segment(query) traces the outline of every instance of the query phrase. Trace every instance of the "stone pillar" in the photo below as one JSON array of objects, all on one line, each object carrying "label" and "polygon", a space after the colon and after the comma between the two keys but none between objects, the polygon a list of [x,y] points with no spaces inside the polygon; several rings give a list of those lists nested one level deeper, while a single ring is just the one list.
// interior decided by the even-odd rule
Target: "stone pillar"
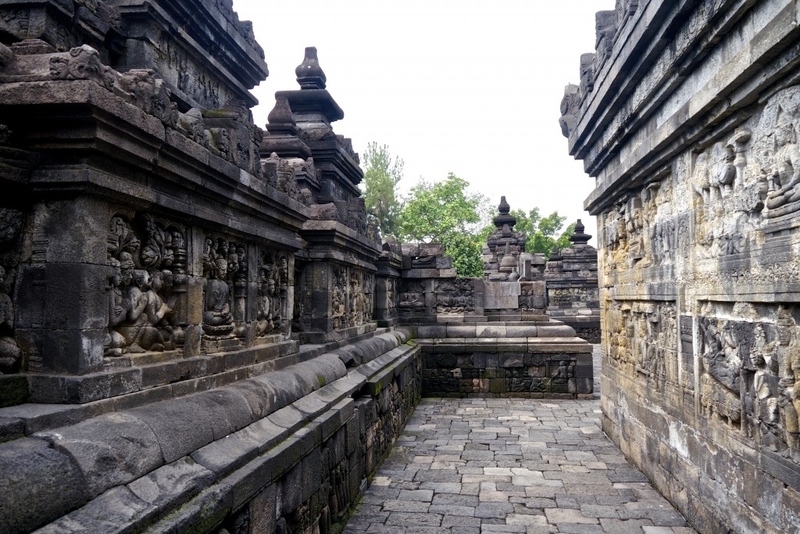
[{"label": "stone pillar", "polygon": [[399,322],[398,307],[398,291],[401,274],[402,262],[401,252],[395,241],[383,243],[381,255],[376,260],[377,271],[375,275],[374,315],[379,327],[393,326]]},{"label": "stone pillar", "polygon": [[570,240],[572,245],[560,251],[554,249],[545,268],[544,277],[547,286],[548,314],[553,318],[562,321],[575,329],[577,335],[592,343],[600,343],[600,309],[597,273],[597,250],[587,243],[592,236],[584,233],[585,228],[579,219]]},{"label": "stone pillar", "polygon": [[[262,157],[271,156],[265,165],[275,167],[277,184],[310,206],[311,219],[304,224],[301,235],[307,246],[297,264],[302,285],[295,313],[295,320],[301,339],[312,342],[345,339],[374,329],[375,261],[381,252],[378,237],[366,223],[366,212],[358,185],[364,176],[350,139],[335,135],[330,124],[344,117],[343,112],[326,89],[326,77],[319,64],[316,48],[306,48],[304,60],[296,69],[299,90],[276,92],[276,106],[270,115],[270,123],[260,149]],[[293,181],[286,181],[285,174],[293,175]]]}]

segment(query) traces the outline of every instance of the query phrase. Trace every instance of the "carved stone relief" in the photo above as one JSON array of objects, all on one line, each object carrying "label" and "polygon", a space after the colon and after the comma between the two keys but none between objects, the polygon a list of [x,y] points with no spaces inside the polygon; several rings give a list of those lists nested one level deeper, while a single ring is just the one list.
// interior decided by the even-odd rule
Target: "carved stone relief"
[{"label": "carved stone relief", "polygon": [[22,353],[15,338],[15,309],[13,298],[17,267],[19,260],[19,243],[23,222],[23,213],[17,210],[5,208],[0,208],[0,374],[14,373],[20,370],[22,359]]},{"label": "carved stone relief", "polygon": [[701,404],[706,413],[720,418],[763,447],[791,457],[795,462],[800,461],[800,425],[798,418],[800,391],[800,345],[796,318],[797,310],[790,306],[740,303],[705,303],[699,322],[701,344],[699,348],[702,361],[701,390]]},{"label": "carved stone relief", "polygon": [[400,283],[398,310],[401,315],[407,315],[417,313],[424,313],[426,307],[424,290],[420,282],[401,280]]},{"label": "carved stone relief", "polygon": [[282,333],[288,333],[288,294],[290,290],[288,271],[289,262],[285,252],[266,251],[260,255],[258,282],[258,300],[256,322],[256,334],[258,338],[273,334]]},{"label": "carved stone relief", "polygon": [[335,267],[333,273],[333,281],[332,296],[331,315],[332,325],[334,329],[345,328],[350,326],[350,318],[347,313],[346,307],[348,302],[348,284],[347,269],[343,267]]},{"label": "carved stone relief", "polygon": [[436,297],[436,301],[437,313],[444,314],[465,314],[470,315],[475,313],[475,295],[474,280],[470,279],[460,279],[445,279],[436,282],[434,289]]},{"label": "carved stone relief", "polygon": [[243,337],[245,333],[247,274],[247,244],[218,234],[206,235],[203,251],[203,275],[206,280],[204,297],[203,328],[205,336],[212,339]]},{"label": "carved stone relief", "polygon": [[661,389],[664,383],[678,384],[678,327],[675,302],[639,301],[634,302],[622,301],[611,301],[607,306],[604,329],[608,344],[608,354],[615,364],[632,376],[636,375],[646,378],[653,389]]},{"label": "carved stone relief", "polygon": [[[20,65],[24,63],[25,81],[48,80],[70,81],[75,80],[90,80],[160,120],[167,127],[175,129],[222,158],[257,176],[263,175],[258,149],[263,137],[263,131],[254,125],[251,112],[240,100],[231,100],[216,109],[205,109],[193,108],[184,113],[178,112],[178,105],[166,82],[157,76],[154,69],[132,69],[124,73],[120,73],[103,64],[97,50],[86,44],[72,48],[67,52],[56,52],[54,48],[43,41],[25,41],[25,53],[15,53],[23,44],[12,45],[8,50],[9,55],[0,65],[0,81],[18,81]],[[181,65],[181,55],[171,55],[169,61]],[[48,74],[30,74],[31,66],[46,62],[32,71]],[[219,106],[218,99],[211,99],[215,105]]]},{"label": "carved stone relief", "polygon": [[[306,188],[301,188],[300,183],[307,177],[311,177],[313,181],[318,181],[318,172],[311,156],[305,160],[298,158],[280,158],[274,151],[269,157],[260,160],[260,165],[264,170],[265,178],[268,184],[292,198],[306,205],[312,205],[312,197],[310,191]],[[329,219],[335,219],[339,216],[335,211],[335,207],[331,206],[331,210],[318,209],[316,215]]]},{"label": "carved stone relief", "polygon": [[185,228],[180,224],[143,213],[131,220],[123,215],[116,215],[110,220],[107,244],[108,263],[112,267],[108,297],[109,333],[105,345],[105,356],[113,357],[128,353],[170,350],[181,346],[184,341],[183,327],[176,322],[176,310],[179,294],[186,291],[186,267],[187,257]]}]

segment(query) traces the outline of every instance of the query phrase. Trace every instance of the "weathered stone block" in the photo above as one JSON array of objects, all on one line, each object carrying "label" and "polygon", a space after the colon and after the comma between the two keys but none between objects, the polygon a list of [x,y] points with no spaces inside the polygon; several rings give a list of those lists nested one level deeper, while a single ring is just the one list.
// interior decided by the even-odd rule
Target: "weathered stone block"
[{"label": "weathered stone block", "polygon": [[[78,466],[70,456],[52,448],[44,440],[24,438],[0,446],[0,501],[4,512],[0,516],[0,527],[6,532],[31,531],[82,505],[91,493]],[[15,481],[25,480],[25,484],[20,484]],[[19,503],[31,503],[28,507]]]},{"label": "weathered stone block", "polygon": [[517,282],[484,282],[484,308],[487,310],[517,310],[519,306],[519,297],[521,293],[520,284]]}]

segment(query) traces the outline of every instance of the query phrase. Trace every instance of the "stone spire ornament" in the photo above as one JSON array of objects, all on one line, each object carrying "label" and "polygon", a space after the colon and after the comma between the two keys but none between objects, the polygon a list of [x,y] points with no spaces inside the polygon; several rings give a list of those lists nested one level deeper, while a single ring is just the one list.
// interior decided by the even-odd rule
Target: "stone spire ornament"
[{"label": "stone spire ornament", "polygon": [[501,200],[498,208],[499,214],[493,218],[493,222],[498,229],[501,230],[503,236],[506,237],[510,236],[516,223],[516,218],[509,214],[511,208],[507,202],[505,196],[501,196]]},{"label": "stone spire ornament", "polygon": [[[492,219],[496,229],[487,239],[487,244],[484,250],[484,278],[493,281],[507,281],[515,270],[519,274],[518,266],[519,256],[524,252],[526,237],[520,232],[515,232],[514,227],[517,221],[510,213],[511,208],[507,201],[505,196],[502,196],[498,208],[498,214]],[[520,275],[516,274],[513,279],[518,279]]]},{"label": "stone spire ornament", "polygon": [[573,233],[568,239],[575,245],[586,245],[590,239],[591,239],[592,235],[584,233],[585,227],[582,223],[580,218],[578,219]]},{"label": "stone spire ornament", "polygon": [[296,123],[286,95],[278,95],[276,98],[276,104],[268,116],[267,130],[271,133],[287,133],[291,135],[296,134]]},{"label": "stone spire ornament", "polygon": [[317,89],[326,89],[326,77],[319,64],[316,47],[306,47],[304,60],[295,70],[297,81],[302,90]]}]

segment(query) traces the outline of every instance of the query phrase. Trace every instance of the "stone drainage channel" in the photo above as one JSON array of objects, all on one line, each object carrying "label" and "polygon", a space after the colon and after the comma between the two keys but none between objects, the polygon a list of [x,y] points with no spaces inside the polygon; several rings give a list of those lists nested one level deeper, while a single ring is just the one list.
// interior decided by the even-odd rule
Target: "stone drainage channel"
[{"label": "stone drainage channel", "polygon": [[600,427],[599,378],[600,349],[595,345],[595,400],[475,399],[423,399],[346,526],[344,533],[443,533],[462,534],[496,532],[525,533],[604,533],[687,534],[696,532],[673,506],[653,488],[644,475],[628,463],[618,448],[604,435]]}]

